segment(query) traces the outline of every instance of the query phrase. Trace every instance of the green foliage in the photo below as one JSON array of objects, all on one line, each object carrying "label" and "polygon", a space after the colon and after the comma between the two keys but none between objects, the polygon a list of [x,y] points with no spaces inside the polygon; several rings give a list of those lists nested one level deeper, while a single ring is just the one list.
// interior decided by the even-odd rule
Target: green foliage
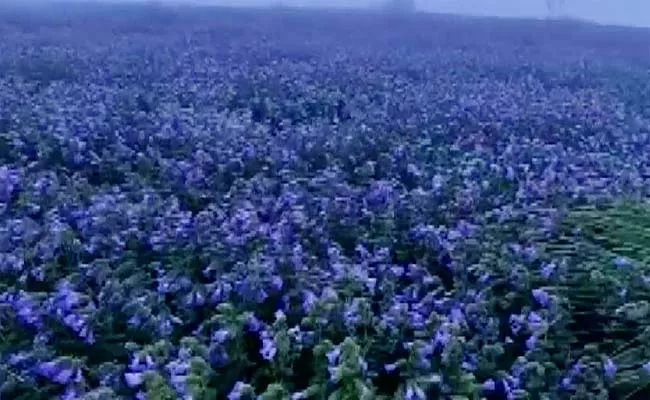
[{"label": "green foliage", "polygon": [[567,213],[560,235],[553,241],[546,244],[545,250],[549,256],[566,260],[567,269],[557,290],[566,300],[572,322],[569,326],[569,333],[572,338],[572,348],[577,354],[586,354],[588,348],[599,354],[609,354],[618,367],[617,376],[612,385],[616,392],[624,398],[628,398],[650,388],[650,376],[640,368],[650,357],[650,271],[650,205],[643,203],[624,201],[613,204],[577,208]]},{"label": "green foliage", "polygon": [[163,377],[157,372],[148,372],[145,381],[145,392],[147,400],[172,400],[176,398],[175,393],[172,388],[170,388]]},{"label": "green foliage", "polygon": [[118,397],[115,392],[109,388],[98,388],[100,389],[93,390],[85,394],[82,398],[82,400],[113,400]]}]

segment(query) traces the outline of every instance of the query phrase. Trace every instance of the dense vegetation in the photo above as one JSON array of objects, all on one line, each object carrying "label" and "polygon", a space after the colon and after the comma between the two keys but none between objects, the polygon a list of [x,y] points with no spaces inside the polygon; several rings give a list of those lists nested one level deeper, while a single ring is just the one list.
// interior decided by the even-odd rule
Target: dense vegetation
[{"label": "dense vegetation", "polygon": [[648,399],[650,378],[650,215],[646,198],[650,192],[650,68],[648,31],[554,21],[509,21],[439,16],[273,10],[175,9],[153,6],[59,6],[36,13],[4,8],[0,16],[0,396],[10,399],[285,399]]}]

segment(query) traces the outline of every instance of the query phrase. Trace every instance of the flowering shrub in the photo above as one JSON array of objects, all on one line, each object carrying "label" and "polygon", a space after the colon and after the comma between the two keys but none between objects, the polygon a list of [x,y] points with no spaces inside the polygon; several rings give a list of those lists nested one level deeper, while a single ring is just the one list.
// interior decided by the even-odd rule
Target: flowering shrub
[{"label": "flowering shrub", "polygon": [[641,105],[647,96],[647,55],[637,44],[648,38],[647,32],[538,22],[471,20],[439,16],[324,13],[155,8],[153,15],[144,6],[86,9],[38,14],[38,26],[13,13],[2,25],[0,89],[0,396],[13,399],[406,399],[570,399],[647,398],[650,373],[647,231],[648,160],[650,109]]}]

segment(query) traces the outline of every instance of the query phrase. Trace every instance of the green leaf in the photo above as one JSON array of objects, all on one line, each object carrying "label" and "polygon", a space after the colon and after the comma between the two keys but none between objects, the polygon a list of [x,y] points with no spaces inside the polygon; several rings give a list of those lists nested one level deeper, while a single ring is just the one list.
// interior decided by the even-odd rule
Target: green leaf
[{"label": "green leaf", "polygon": [[269,385],[264,393],[260,396],[262,400],[284,400],[289,398],[288,392],[281,383],[274,383]]}]

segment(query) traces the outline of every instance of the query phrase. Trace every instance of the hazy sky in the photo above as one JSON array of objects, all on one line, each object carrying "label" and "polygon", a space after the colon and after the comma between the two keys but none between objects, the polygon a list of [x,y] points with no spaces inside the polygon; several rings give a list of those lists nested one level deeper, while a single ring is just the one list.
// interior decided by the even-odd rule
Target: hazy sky
[{"label": "hazy sky", "polygon": [[[594,20],[604,23],[612,23],[630,25],[650,26],[650,0],[564,0],[564,13],[573,17]],[[547,15],[546,0],[419,0],[418,4],[423,8],[441,11],[508,16],[524,16],[541,17]]]},{"label": "hazy sky", "polygon": [[[564,10],[566,15],[578,18],[593,20],[603,23],[608,23],[625,25],[646,26],[650,27],[650,0],[564,0]],[[419,9],[423,10],[480,15],[492,15],[514,17],[542,17],[547,14],[546,0],[416,0]],[[205,3],[249,6],[254,5],[265,5],[282,2],[287,5],[316,6],[320,5],[341,6],[362,6],[374,3],[381,3],[381,0],[162,0],[176,2],[189,1]]]},{"label": "hazy sky", "polygon": [[[650,27],[650,0],[552,0],[559,2],[564,1],[563,12],[565,16],[594,21],[601,23],[623,25]],[[489,16],[542,18],[548,15],[546,0],[415,0],[419,9],[434,12],[467,14]],[[365,7],[382,4],[386,0],[155,0],[165,3],[191,3],[238,6],[267,6],[280,3],[290,6],[323,6],[346,7]],[[135,2],[147,0],[71,0],[81,2],[101,1],[126,2]],[[19,0],[27,2],[32,1],[48,2],[52,0]]]}]

